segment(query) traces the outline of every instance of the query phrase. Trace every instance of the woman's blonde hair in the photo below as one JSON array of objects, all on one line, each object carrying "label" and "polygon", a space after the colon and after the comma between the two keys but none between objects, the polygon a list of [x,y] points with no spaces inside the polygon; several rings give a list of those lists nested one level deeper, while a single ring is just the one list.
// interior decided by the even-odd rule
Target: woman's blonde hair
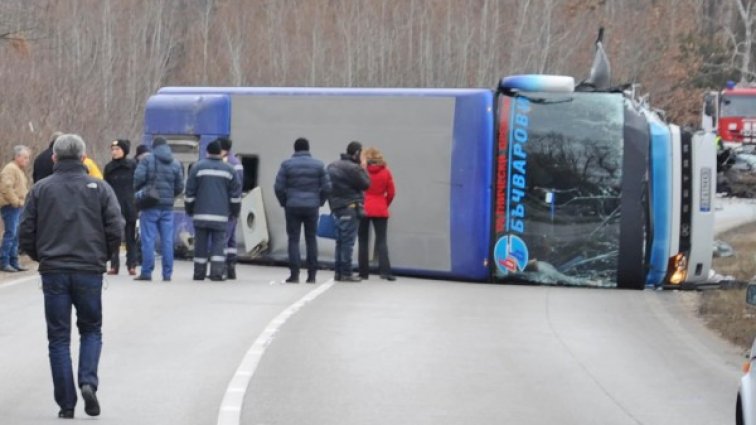
[{"label": "woman's blonde hair", "polygon": [[368,147],[363,152],[366,162],[369,164],[385,165],[385,160],[383,154],[377,148],[373,147]]}]

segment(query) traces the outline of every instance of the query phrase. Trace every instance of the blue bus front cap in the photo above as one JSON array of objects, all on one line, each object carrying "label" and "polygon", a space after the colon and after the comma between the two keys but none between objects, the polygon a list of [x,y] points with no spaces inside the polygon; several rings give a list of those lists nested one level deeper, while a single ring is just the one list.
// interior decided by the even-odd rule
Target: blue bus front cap
[{"label": "blue bus front cap", "polygon": [[179,135],[230,134],[231,101],[229,96],[224,94],[158,94],[150,97],[145,108],[145,134],[156,135]]}]

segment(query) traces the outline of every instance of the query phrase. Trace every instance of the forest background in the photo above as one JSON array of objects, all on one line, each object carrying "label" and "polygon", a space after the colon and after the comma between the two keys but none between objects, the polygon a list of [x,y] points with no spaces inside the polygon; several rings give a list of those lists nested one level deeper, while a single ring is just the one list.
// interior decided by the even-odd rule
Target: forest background
[{"label": "forest background", "polygon": [[703,93],[708,89],[721,88],[727,80],[751,81],[756,75],[753,44],[756,0],[0,0],[0,128],[3,162],[10,159],[11,145],[26,144],[38,152],[47,146],[51,132],[58,130],[82,134],[101,165],[109,159],[109,140],[128,137],[136,144],[141,141],[143,110],[148,97],[164,85],[378,87],[494,87],[502,76],[520,73],[568,74],[580,81],[588,76],[598,26],[606,27],[605,47],[612,63],[612,84],[632,83],[676,124],[698,126]]}]

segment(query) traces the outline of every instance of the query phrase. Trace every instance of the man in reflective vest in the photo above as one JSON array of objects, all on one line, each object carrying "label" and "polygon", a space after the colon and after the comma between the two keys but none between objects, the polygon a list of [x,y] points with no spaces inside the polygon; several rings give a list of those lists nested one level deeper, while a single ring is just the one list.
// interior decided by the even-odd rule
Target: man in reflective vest
[{"label": "man in reflective vest", "polygon": [[220,141],[216,139],[206,146],[207,156],[192,167],[186,186],[185,210],[188,215],[192,217],[195,230],[194,280],[204,280],[207,273],[207,264],[210,263],[210,279],[216,281],[224,280],[226,258],[224,254],[226,243],[226,230],[230,219],[238,217],[240,210],[240,195],[241,187],[238,176],[232,166],[222,161]]}]

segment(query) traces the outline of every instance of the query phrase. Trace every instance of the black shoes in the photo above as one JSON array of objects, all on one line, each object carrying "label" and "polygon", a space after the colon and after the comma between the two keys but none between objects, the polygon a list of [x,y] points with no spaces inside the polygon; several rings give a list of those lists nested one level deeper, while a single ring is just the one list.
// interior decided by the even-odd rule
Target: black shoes
[{"label": "black shoes", "polygon": [[235,266],[227,265],[227,269],[226,271],[227,275],[227,279],[232,280],[236,280],[237,276],[236,273]]},{"label": "black shoes", "polygon": [[74,417],[74,410],[72,409],[61,409],[58,414],[58,418],[73,419]]},{"label": "black shoes", "polygon": [[215,275],[210,275],[209,278],[212,281],[223,281],[225,280],[223,276]]},{"label": "black shoes", "polygon": [[308,280],[307,278],[306,283],[312,284],[316,283],[316,278],[314,277],[308,277]]},{"label": "black shoes", "polygon": [[299,283],[299,281],[298,277],[291,277],[291,276],[285,280],[285,283],[291,283],[295,284]]},{"label": "black shoes", "polygon": [[136,277],[133,279],[136,281],[150,281],[152,280],[151,277],[140,275]]},{"label": "black shoes", "polygon": [[386,280],[391,281],[395,281],[396,279],[396,277],[392,275],[381,275],[380,278]]},{"label": "black shoes", "polygon": [[85,402],[85,413],[90,416],[98,416],[100,413],[100,408],[99,403],[96,396],[94,388],[90,384],[82,385],[81,390],[82,397]]},{"label": "black shoes", "polygon": [[360,277],[352,275],[348,275],[350,276],[342,276],[340,277],[340,281],[345,282],[361,282],[362,279]]}]

